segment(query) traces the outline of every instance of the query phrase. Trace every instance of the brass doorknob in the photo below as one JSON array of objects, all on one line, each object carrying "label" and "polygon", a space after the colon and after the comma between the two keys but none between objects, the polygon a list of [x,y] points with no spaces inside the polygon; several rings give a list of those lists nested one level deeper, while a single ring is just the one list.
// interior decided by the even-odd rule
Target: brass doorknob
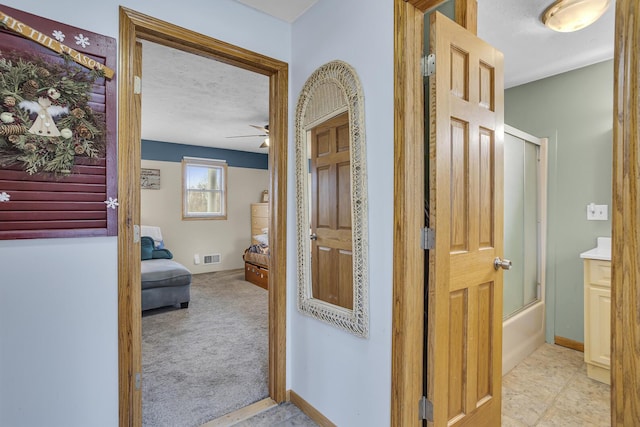
[{"label": "brass doorknob", "polygon": [[501,268],[505,270],[510,270],[512,266],[512,261],[511,261],[507,259],[502,259],[498,257],[497,256],[494,260],[494,266],[495,270],[499,270]]}]

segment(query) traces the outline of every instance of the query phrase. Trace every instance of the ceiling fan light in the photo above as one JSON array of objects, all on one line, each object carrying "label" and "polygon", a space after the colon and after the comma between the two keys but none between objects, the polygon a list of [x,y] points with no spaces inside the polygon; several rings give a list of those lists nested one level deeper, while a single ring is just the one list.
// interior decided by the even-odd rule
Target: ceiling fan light
[{"label": "ceiling fan light", "polygon": [[571,32],[579,30],[593,23],[603,15],[610,5],[611,0],[557,0],[545,10],[541,18],[544,25],[553,30],[560,32]]},{"label": "ceiling fan light", "polygon": [[266,138],[263,143],[258,147],[260,148],[268,148],[269,146],[269,138]]}]

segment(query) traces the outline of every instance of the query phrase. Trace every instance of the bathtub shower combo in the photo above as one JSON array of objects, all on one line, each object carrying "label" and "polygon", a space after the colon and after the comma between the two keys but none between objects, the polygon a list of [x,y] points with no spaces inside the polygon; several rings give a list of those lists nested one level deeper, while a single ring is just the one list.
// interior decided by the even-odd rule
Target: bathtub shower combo
[{"label": "bathtub shower combo", "polygon": [[505,124],[504,161],[504,255],[512,261],[512,268],[504,273],[503,304],[503,375],[545,342],[544,272],[545,260],[547,139],[535,137]]}]

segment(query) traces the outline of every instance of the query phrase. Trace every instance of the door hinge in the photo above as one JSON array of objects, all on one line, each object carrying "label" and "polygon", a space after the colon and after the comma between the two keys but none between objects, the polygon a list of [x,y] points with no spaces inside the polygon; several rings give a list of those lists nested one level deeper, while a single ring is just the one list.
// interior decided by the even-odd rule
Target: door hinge
[{"label": "door hinge", "polygon": [[430,54],[426,56],[422,56],[421,61],[421,70],[424,77],[428,77],[434,74],[435,74],[435,54]]},{"label": "door hinge", "polygon": [[140,390],[141,388],[141,375],[139,372],[135,374],[135,388],[136,390]]},{"label": "door hinge", "polygon": [[134,225],[133,228],[133,243],[137,243],[140,242],[140,226],[138,225]]},{"label": "door hinge", "polygon": [[431,228],[421,228],[421,248],[425,250],[430,250],[434,249],[435,245],[435,230]]},{"label": "door hinge", "polygon": [[419,400],[419,419],[428,421],[433,422],[433,403],[424,396]]}]

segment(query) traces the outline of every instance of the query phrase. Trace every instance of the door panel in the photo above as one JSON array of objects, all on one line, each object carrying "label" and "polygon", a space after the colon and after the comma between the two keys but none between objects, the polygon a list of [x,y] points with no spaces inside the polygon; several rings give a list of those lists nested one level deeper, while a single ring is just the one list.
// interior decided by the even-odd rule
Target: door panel
[{"label": "door panel", "polygon": [[317,236],[317,240],[312,240],[311,247],[312,290],[313,297],[348,309],[353,309],[353,286],[351,196],[350,142],[349,135],[348,113],[345,112],[319,125],[311,130],[311,180],[312,184],[311,223],[311,232]]},{"label": "door panel", "polygon": [[427,359],[428,368],[427,397],[434,403],[434,426],[499,426],[501,403],[502,271],[494,270],[494,258],[503,256],[503,183],[502,178],[503,111],[502,54],[441,14],[435,12],[431,17],[431,51],[436,57],[436,73],[430,77],[430,227],[435,230],[436,240],[435,248],[429,252],[428,318]]}]

